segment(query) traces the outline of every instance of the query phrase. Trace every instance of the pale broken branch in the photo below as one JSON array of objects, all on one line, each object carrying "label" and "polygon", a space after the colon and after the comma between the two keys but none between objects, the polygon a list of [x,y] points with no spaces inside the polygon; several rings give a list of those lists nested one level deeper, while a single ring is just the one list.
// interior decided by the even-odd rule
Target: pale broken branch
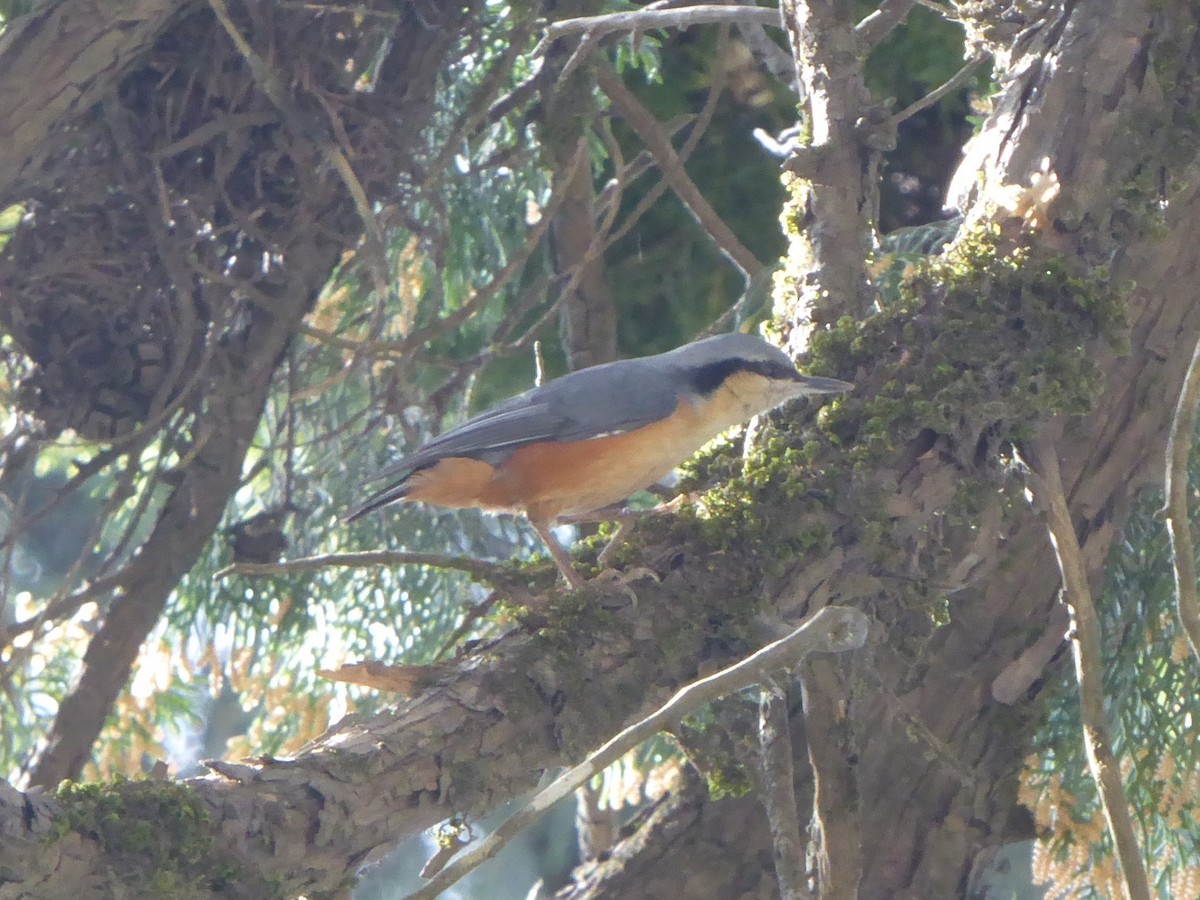
[{"label": "pale broken branch", "polygon": [[1119,762],[1112,748],[1105,710],[1100,625],[1091,594],[1082,554],[1060,476],[1056,447],[1049,445],[1036,448],[1032,456],[1025,454],[1031,486],[1035,497],[1047,513],[1047,525],[1062,577],[1062,597],[1072,614],[1073,626],[1070,636],[1079,689],[1084,745],[1091,773],[1095,781],[1123,875],[1126,895],[1131,900],[1149,900],[1152,896],[1123,786]]},{"label": "pale broken branch", "polygon": [[449,569],[461,571],[481,580],[488,580],[496,577],[506,571],[503,566],[472,558],[427,553],[394,551],[369,551],[365,552],[337,553],[305,557],[274,563],[260,563],[238,562],[225,567],[214,574],[214,581],[234,575],[246,575],[255,576],[288,574],[293,572],[335,567],[397,566],[410,565]]},{"label": "pale broken branch", "polygon": [[664,729],[674,725],[705,704],[720,697],[768,680],[773,673],[790,667],[813,652],[843,652],[861,647],[865,643],[869,625],[868,617],[859,610],[843,607],[826,607],[811,617],[786,636],[732,666],[685,686],[658,710],[618,734],[584,760],[537,793],[527,804],[492,833],[440,872],[423,887],[409,895],[408,900],[433,900],[473,869],[492,857],[513,837],[529,826],[558,801],[570,794],[627,752]]},{"label": "pale broken branch", "polygon": [[638,10],[593,16],[564,19],[547,25],[545,37],[535,50],[535,56],[544,53],[549,43],[566,36],[582,34],[594,39],[616,32],[626,31],[637,32],[652,29],[685,28],[701,24],[755,24],[781,26],[778,9],[752,6],[697,5],[676,9],[654,10]]},{"label": "pale broken branch", "polygon": [[1197,577],[1188,506],[1188,463],[1196,427],[1197,405],[1200,400],[1200,342],[1193,353],[1173,418],[1166,453],[1165,478],[1165,506],[1163,511],[1170,537],[1175,577],[1178,614],[1194,655],[1200,660],[1200,601],[1197,597]]}]

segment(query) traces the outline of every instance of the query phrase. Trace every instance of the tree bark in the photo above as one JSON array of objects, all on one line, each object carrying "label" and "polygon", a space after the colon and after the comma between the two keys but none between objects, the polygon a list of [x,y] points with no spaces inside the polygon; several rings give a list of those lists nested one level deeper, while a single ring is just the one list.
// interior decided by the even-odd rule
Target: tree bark
[{"label": "tree bark", "polygon": [[0,192],[1,196],[55,146],[63,125],[91,107],[181,9],[191,4],[167,0],[53,0],[9,24],[0,38],[0,76],[10,85],[21,85],[19,90],[6,91],[0,99],[0,122],[4,122],[6,139],[0,143]]}]

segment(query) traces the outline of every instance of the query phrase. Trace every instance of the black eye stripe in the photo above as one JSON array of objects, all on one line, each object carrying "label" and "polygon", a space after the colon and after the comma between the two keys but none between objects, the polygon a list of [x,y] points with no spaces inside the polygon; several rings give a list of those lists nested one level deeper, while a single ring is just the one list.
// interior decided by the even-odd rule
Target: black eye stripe
[{"label": "black eye stripe", "polygon": [[769,360],[751,360],[731,358],[710,363],[696,368],[692,373],[692,387],[699,395],[706,396],[714,392],[732,376],[741,372],[748,372],[758,374],[766,378],[794,380],[798,377],[796,370],[786,363]]}]

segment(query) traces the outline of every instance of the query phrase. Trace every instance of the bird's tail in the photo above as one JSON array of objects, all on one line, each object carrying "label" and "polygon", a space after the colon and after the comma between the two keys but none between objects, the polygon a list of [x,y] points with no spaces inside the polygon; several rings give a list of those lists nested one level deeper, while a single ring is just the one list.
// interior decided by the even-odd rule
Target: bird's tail
[{"label": "bird's tail", "polygon": [[364,502],[342,516],[342,523],[348,524],[378,509],[404,498],[408,492],[409,488],[407,477],[368,497]]}]

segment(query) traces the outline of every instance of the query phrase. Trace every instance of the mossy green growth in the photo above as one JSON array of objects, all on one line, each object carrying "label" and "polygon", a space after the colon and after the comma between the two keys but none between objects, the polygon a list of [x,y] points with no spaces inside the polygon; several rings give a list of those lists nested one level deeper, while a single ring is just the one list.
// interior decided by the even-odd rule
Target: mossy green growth
[{"label": "mossy green growth", "polygon": [[[55,796],[63,810],[52,839],[58,839],[74,832],[99,843],[112,870],[129,888],[132,896],[151,896],[168,900],[210,897],[237,883],[240,889],[247,889],[242,866],[214,850],[211,816],[192,788],[175,782],[120,778],[108,783],[63,783]],[[261,878],[254,876],[253,893],[266,898],[280,895]]]},{"label": "mossy green growth", "polygon": [[744,767],[731,760],[727,766],[709,769],[705,772],[708,792],[711,799],[736,798],[748,795],[753,789],[753,785]]},{"label": "mossy green growth", "polygon": [[[705,495],[702,509],[689,524],[693,533],[717,549],[736,549],[754,563],[745,568],[766,577],[828,551],[833,541],[830,527],[849,520],[884,565],[895,551],[894,516],[883,505],[884,494],[872,474],[904,448],[937,444],[939,453],[953,455],[965,472],[989,470],[1000,480],[998,455],[1007,444],[1018,443],[1042,421],[1056,415],[1076,415],[1090,411],[1101,389],[1101,372],[1091,355],[1105,343],[1120,352],[1126,340],[1125,291],[1113,288],[1103,267],[1077,273],[1061,258],[1006,244],[997,227],[983,226],[960,237],[950,250],[909,267],[898,293],[865,322],[847,317],[813,333],[805,371],[845,378],[866,375],[862,389],[825,401],[806,429],[763,432],[745,460],[736,441],[711,449],[688,465],[683,489],[719,484]],[[956,496],[951,520],[966,524],[984,504],[974,491],[993,493],[987,478],[974,477]]]},{"label": "mossy green growth", "polygon": [[864,323],[846,319],[812,336],[811,356],[834,371],[871,371],[879,388],[869,397],[849,396],[831,407],[821,426],[852,463],[867,467],[926,430],[956,440],[974,440],[986,429],[998,440],[1018,441],[1038,422],[1055,415],[1078,415],[1090,410],[1101,389],[1101,371],[1090,355],[1100,341],[1122,350],[1127,339],[1124,293],[1113,289],[1102,266],[1078,275],[1060,257],[1039,255],[1025,247],[1002,249],[998,228],[983,226],[966,235],[947,253],[912,266],[902,283],[898,298],[879,315]]}]

